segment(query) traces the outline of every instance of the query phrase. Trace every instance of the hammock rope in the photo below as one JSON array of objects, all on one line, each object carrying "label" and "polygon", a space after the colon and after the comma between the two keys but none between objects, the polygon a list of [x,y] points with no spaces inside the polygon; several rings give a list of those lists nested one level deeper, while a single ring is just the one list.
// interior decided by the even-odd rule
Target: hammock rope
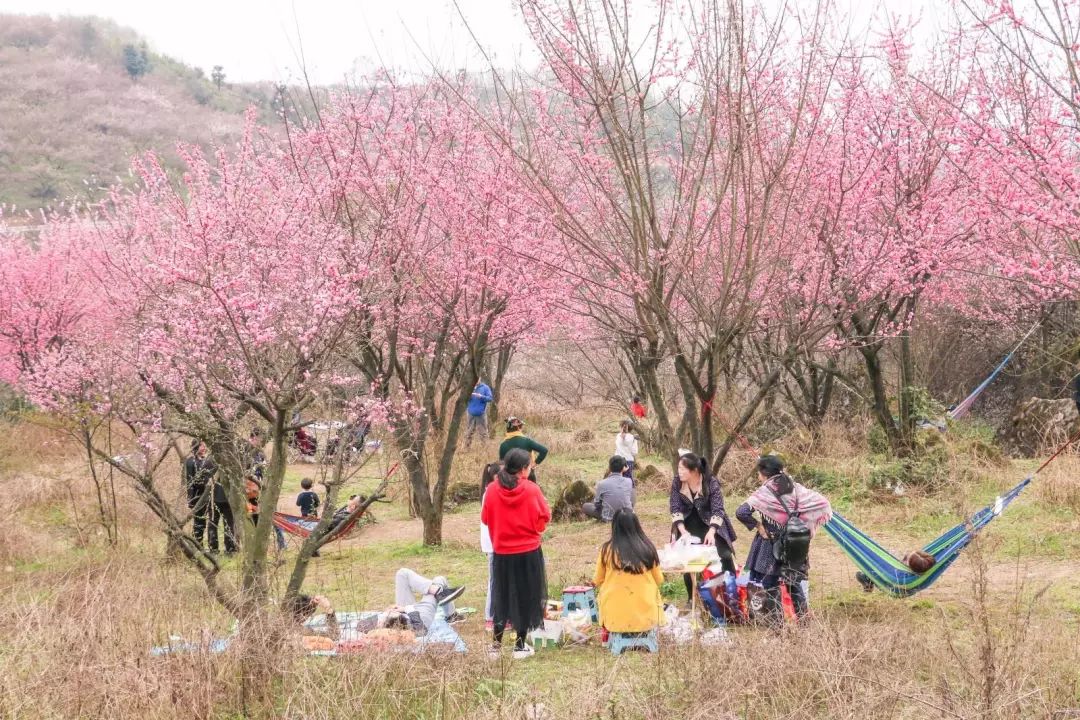
[{"label": "hammock rope", "polygon": [[1040,318],[1009,352],[985,380],[981,383],[965,398],[947,413],[948,418],[955,420],[966,416],[975,402],[985,389],[990,385],[1009,363],[1015,354],[1042,323]]}]

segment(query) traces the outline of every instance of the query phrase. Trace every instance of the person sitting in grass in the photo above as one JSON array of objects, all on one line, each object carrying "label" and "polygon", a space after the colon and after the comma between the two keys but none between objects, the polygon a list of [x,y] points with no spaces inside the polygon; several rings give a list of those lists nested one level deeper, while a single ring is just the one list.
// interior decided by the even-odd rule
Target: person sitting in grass
[{"label": "person sitting in grass", "polygon": [[626,633],[646,633],[663,623],[663,605],[660,593],[663,577],[656,548],[644,533],[638,518],[631,509],[623,508],[614,513],[611,524],[611,537],[600,549],[593,581],[598,591],[597,597],[601,623],[609,632]]},{"label": "person sitting in grass", "polygon": [[617,511],[624,509],[633,510],[635,502],[635,494],[632,481],[627,475],[627,464],[624,458],[618,454],[609,459],[608,475],[598,483],[594,501],[583,504],[582,509],[586,516],[609,523]]},{"label": "person sitting in grass", "polygon": [[286,606],[288,613],[296,623],[302,626],[320,610],[326,617],[325,627],[320,629],[316,634],[321,634],[336,640],[340,635],[340,630],[335,611],[327,597],[323,595],[316,595],[298,594]]}]

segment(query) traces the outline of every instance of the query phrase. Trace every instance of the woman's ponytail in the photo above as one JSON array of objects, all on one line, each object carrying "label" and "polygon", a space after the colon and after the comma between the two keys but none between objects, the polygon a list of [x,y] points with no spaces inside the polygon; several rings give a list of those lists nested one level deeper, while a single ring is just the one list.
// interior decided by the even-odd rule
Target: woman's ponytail
[{"label": "woman's ponytail", "polygon": [[686,452],[680,456],[679,463],[689,470],[698,472],[704,477],[708,477],[708,465],[706,460],[703,456],[699,456],[691,452]]}]

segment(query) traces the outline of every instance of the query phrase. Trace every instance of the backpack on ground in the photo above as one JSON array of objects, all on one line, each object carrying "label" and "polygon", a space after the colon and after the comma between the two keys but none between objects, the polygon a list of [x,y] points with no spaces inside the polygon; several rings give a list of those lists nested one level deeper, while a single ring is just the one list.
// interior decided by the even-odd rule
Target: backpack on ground
[{"label": "backpack on ground", "polygon": [[788,516],[786,521],[773,541],[773,556],[784,568],[798,568],[805,564],[808,558],[809,548],[812,537],[810,527],[799,517],[797,500],[794,510],[789,510],[780,495],[773,490],[774,494]]}]

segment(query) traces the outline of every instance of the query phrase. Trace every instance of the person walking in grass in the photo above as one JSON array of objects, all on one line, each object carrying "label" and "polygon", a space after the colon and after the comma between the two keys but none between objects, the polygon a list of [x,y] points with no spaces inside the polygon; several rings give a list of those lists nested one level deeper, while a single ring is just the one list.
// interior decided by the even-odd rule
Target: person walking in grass
[{"label": "person walking in grass", "polygon": [[465,448],[468,449],[471,445],[474,435],[478,435],[482,441],[488,438],[487,406],[494,400],[491,388],[480,379],[478,379],[470,398],[467,408],[467,426],[465,442]]},{"label": "person walking in grass", "polygon": [[217,553],[221,547],[219,543],[219,532],[224,533],[223,546],[225,555],[234,555],[237,550],[237,541],[235,531],[235,515],[225,486],[219,477],[213,480],[212,499],[208,509],[207,539],[209,548],[212,552]]},{"label": "person walking in grass", "polygon": [[296,501],[296,506],[300,509],[301,517],[311,519],[317,519],[320,499],[317,493],[313,491],[313,480],[310,478],[303,478],[300,483],[302,490],[297,496]]},{"label": "person walking in grass", "polygon": [[191,445],[192,453],[184,462],[184,476],[188,505],[193,514],[193,534],[197,543],[202,547],[204,534],[206,534],[209,505],[213,501],[208,487],[217,471],[217,466],[209,456],[207,446],[196,438]]},{"label": "person walking in grass", "polygon": [[533,648],[525,643],[528,632],[543,627],[547,588],[544,559],[541,544],[541,536],[551,518],[551,511],[542,492],[536,483],[528,481],[529,453],[520,447],[507,452],[502,468],[485,493],[481,513],[481,522],[489,528],[493,548],[492,569],[493,655],[500,651],[506,625],[510,622],[516,634],[513,657],[518,660],[533,655]]}]

